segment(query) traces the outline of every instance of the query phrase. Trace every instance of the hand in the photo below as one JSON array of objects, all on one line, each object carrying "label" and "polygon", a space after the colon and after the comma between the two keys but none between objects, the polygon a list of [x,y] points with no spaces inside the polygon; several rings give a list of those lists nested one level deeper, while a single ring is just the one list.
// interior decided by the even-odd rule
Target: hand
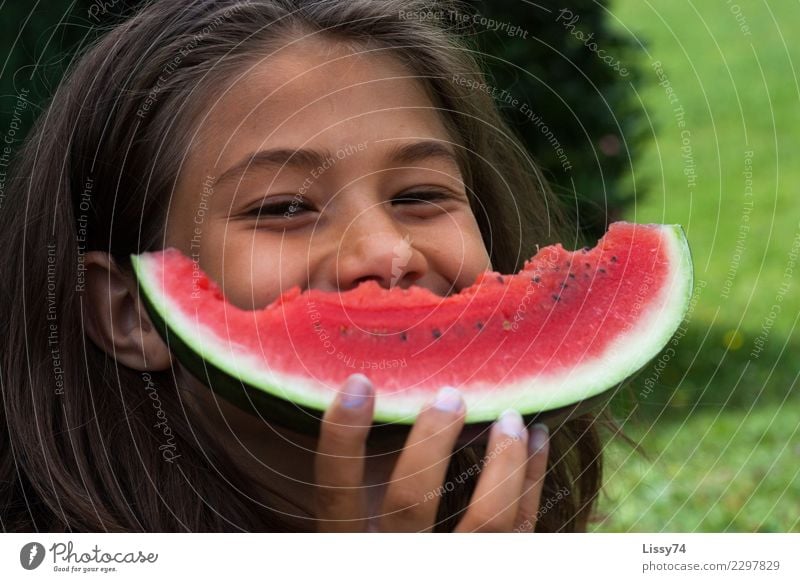
[{"label": "hand", "polygon": [[[374,411],[374,391],[368,379],[360,374],[352,374],[324,416],[315,461],[318,531],[414,531],[432,531],[443,485],[450,456],[463,425],[466,409],[459,392],[452,388],[441,389],[436,400],[423,408],[413,426],[392,472],[377,516],[368,516],[364,479],[366,442]],[[530,532],[534,530],[546,468],[549,443],[545,427],[534,427],[530,436],[517,412],[505,412],[492,427],[487,447],[487,456],[469,506],[454,531]]]}]

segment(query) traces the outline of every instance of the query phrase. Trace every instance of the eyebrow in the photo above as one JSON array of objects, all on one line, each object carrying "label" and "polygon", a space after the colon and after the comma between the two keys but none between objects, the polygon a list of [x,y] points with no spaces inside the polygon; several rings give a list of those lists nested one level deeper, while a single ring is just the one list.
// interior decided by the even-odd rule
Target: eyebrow
[{"label": "eyebrow", "polygon": [[[279,148],[256,151],[246,156],[222,173],[213,183],[214,187],[238,175],[243,171],[252,168],[280,168],[285,167],[303,169],[311,169],[323,166],[331,160],[337,161],[337,156],[327,150]],[[410,143],[398,144],[391,147],[387,156],[390,162],[397,164],[407,165],[431,159],[438,159],[452,164],[459,168],[458,158],[454,150],[443,142],[432,140],[422,140]],[[379,140],[377,143],[388,140]]]},{"label": "eyebrow", "polygon": [[410,164],[431,159],[438,159],[452,163],[458,166],[458,158],[454,150],[449,146],[442,142],[433,140],[423,140],[410,143],[398,144],[391,147],[389,151],[388,158],[391,162],[398,164]]}]

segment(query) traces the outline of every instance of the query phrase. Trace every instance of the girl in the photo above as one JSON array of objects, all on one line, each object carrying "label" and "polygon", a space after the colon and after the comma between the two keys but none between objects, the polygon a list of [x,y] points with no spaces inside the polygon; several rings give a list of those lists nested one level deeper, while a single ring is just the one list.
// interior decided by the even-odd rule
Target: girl
[{"label": "girl", "polygon": [[290,286],[345,291],[370,278],[385,286],[422,285],[443,296],[460,290],[486,268],[513,273],[534,248],[566,237],[565,220],[536,168],[498,115],[473,55],[446,27],[453,5],[412,0],[171,0],[154,2],[99,41],[71,69],[19,153],[0,219],[3,425],[5,444],[0,449],[0,516],[7,531],[585,531],[601,482],[600,444],[594,416],[576,417],[550,429],[524,427],[518,414],[509,411],[498,420],[485,447],[455,447],[465,409],[457,390],[447,387],[423,409],[405,443],[367,442],[374,392],[367,376],[351,376],[327,414],[318,442],[260,421],[217,397],[178,365],[142,310],[128,255],[172,245],[195,257],[233,303],[246,308],[261,308]]}]

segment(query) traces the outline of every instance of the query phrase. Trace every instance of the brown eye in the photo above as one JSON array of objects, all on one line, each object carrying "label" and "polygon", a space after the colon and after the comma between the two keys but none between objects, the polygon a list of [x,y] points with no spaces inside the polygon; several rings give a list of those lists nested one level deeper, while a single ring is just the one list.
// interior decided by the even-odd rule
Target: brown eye
[{"label": "brown eye", "polygon": [[246,215],[251,217],[260,218],[279,217],[290,218],[307,211],[313,211],[313,209],[307,202],[297,199],[285,200],[275,202],[268,202],[247,212]]},{"label": "brown eye", "polygon": [[450,197],[446,192],[435,190],[421,190],[419,191],[413,191],[404,193],[392,199],[392,203],[400,203],[401,205],[425,203],[433,203],[449,199]]}]

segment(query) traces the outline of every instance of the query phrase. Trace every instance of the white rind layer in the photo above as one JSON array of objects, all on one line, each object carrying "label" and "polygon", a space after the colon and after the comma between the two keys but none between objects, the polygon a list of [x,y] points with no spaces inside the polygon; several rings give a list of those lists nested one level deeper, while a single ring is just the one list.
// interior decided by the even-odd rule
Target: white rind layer
[{"label": "white rind layer", "polygon": [[[459,386],[465,398],[468,422],[492,421],[505,409],[514,408],[525,414],[548,411],[588,399],[613,387],[641,368],[661,351],[675,332],[688,308],[693,286],[691,254],[682,228],[678,225],[659,225],[663,231],[671,269],[658,297],[651,299],[627,333],[618,337],[602,355],[585,362],[568,372],[504,384],[500,391],[494,384],[488,386],[478,381]],[[281,373],[270,368],[266,360],[246,352],[180,310],[169,298],[151,273],[161,271],[160,266],[155,269],[149,268],[149,262],[158,260],[158,255],[132,256],[133,265],[141,288],[158,314],[175,334],[205,361],[252,386],[278,397],[312,409],[323,410],[330,405],[339,387],[326,385],[305,376]],[[429,387],[390,394],[379,394],[376,400],[374,418],[376,422],[411,423],[434,391]]]}]

